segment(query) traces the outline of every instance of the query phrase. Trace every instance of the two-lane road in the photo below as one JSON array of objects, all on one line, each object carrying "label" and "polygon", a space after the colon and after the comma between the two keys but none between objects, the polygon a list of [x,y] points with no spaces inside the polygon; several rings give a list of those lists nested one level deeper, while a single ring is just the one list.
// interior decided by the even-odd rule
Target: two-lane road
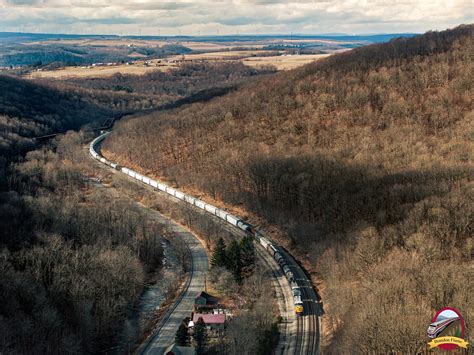
[{"label": "two-lane road", "polygon": [[176,224],[172,224],[172,229],[183,241],[188,247],[191,255],[191,269],[189,273],[189,278],[183,294],[165,316],[162,321],[155,334],[150,337],[138,351],[142,354],[162,354],[167,347],[174,342],[177,329],[185,317],[190,317],[194,304],[194,299],[196,295],[204,289],[205,278],[208,271],[208,259],[204,247],[196,237],[182,227]]}]

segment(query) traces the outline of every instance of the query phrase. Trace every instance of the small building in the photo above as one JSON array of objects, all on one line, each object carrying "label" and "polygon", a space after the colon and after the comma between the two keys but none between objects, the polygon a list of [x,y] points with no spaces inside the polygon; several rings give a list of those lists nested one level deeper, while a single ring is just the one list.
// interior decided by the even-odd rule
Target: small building
[{"label": "small building", "polygon": [[218,299],[215,297],[203,291],[201,291],[195,298],[194,306],[195,310],[202,312],[203,311],[211,311],[218,306]]},{"label": "small building", "polygon": [[226,315],[224,314],[199,313],[194,313],[191,321],[189,324],[190,327],[193,327],[200,318],[202,318],[208,329],[212,331],[223,331],[225,326]]},{"label": "small building", "polygon": [[174,344],[171,344],[168,348],[167,347],[163,353],[165,355],[195,355],[195,349],[191,347],[188,347],[178,346]]}]

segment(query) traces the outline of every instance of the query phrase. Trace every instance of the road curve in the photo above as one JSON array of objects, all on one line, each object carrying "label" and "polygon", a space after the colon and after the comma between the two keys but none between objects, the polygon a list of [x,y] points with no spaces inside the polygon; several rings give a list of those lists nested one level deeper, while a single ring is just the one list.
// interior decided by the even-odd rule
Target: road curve
[{"label": "road curve", "polygon": [[[289,263],[291,269],[296,277],[298,286],[301,288],[304,305],[304,315],[297,318],[297,328],[296,332],[290,332],[286,326],[287,335],[291,333],[290,337],[296,336],[296,341],[290,341],[291,345],[283,341],[283,347],[278,347],[282,353],[303,354],[319,354],[321,341],[320,318],[321,313],[319,298],[304,270],[293,258],[286,250],[285,257]],[[172,318],[173,313],[178,313],[180,303],[186,304],[185,296],[172,311],[169,317],[165,317],[165,322],[156,335],[150,342],[144,350],[144,353],[161,353],[165,347],[173,342],[175,332],[180,322],[189,312],[183,314],[180,319],[174,318],[174,329],[172,333],[166,326],[168,318]],[[90,153],[97,160],[118,170],[125,171],[134,178],[144,182],[145,184],[150,185],[150,179],[147,177],[108,161],[95,151],[100,142],[109,132],[107,132],[95,139],[90,146]],[[183,193],[178,190],[168,187],[158,182],[159,189],[182,200],[186,200]],[[200,288],[194,292],[194,295],[202,289],[204,285],[204,276]],[[225,222],[226,225],[237,224]],[[191,308],[192,310],[193,299],[191,299]],[[202,200],[200,204],[207,205]],[[165,339],[170,341],[165,345]],[[206,209],[197,204],[199,208]],[[157,181],[153,180],[155,184],[156,188]],[[214,217],[213,213],[207,213]],[[236,220],[235,216],[231,217]]]},{"label": "road curve", "polygon": [[[183,290],[179,297],[166,313],[163,317],[154,331],[142,344],[136,352],[140,354],[163,354],[165,349],[174,342],[176,332],[183,319],[190,316],[194,306],[194,299],[196,295],[204,289],[205,280],[209,267],[208,258],[204,247],[197,237],[178,224],[160,214],[160,222],[167,221],[168,225],[172,232],[184,242],[188,249],[191,261],[188,277]],[[100,152],[99,148],[95,148]]]},{"label": "road curve", "polygon": [[187,231],[182,227],[176,224],[172,224],[172,230],[187,244],[191,257],[191,266],[188,281],[183,292],[176,302],[165,316],[156,330],[155,334],[149,337],[142,347],[139,349],[138,353],[143,354],[162,354],[167,347],[174,342],[176,332],[183,319],[190,316],[193,309],[195,296],[204,289],[205,278],[208,271],[208,260],[206,252],[203,246],[197,238],[191,233]]}]

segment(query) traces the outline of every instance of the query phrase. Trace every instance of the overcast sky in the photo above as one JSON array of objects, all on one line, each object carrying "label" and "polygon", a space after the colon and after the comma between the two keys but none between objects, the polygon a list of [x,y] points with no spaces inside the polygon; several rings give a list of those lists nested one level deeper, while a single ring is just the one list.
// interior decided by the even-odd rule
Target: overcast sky
[{"label": "overcast sky", "polygon": [[130,0],[0,0],[0,31],[94,34],[169,35],[263,34],[281,34],[298,33],[307,34],[340,33],[356,34],[381,33],[424,32],[428,30],[441,30],[461,24],[473,22],[473,0],[312,0],[290,1],[273,0],[237,1],[168,1]]}]

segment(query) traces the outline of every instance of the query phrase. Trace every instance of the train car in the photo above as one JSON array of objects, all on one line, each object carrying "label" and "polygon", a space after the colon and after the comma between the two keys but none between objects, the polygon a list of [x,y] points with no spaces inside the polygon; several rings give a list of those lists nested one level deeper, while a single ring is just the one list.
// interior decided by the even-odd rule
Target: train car
[{"label": "train car", "polygon": [[158,182],[156,180],[150,179],[150,185],[155,188],[158,188]]},{"label": "train car", "polygon": [[204,210],[213,214],[215,214],[217,209],[215,206],[211,205],[206,203],[204,207]]},{"label": "train car", "polygon": [[185,196],[186,195],[178,190],[176,190],[175,193],[175,197],[179,199],[184,200]]},{"label": "train car", "polygon": [[268,246],[270,253],[271,251],[272,256],[274,256],[278,251],[274,245],[275,244],[271,244]]},{"label": "train car", "polygon": [[150,178],[146,177],[148,176],[143,176],[143,179],[142,180],[145,184],[150,185],[151,185],[150,182],[151,181]]},{"label": "train car", "polygon": [[237,227],[247,232],[251,231],[251,225],[240,219],[237,222]]},{"label": "train car", "polygon": [[226,221],[226,216],[227,218],[228,213],[223,210],[219,209],[217,209],[216,214],[216,216]]},{"label": "train car", "polygon": [[237,226],[237,224],[238,222],[240,220],[231,214],[227,214],[226,219],[229,223],[235,226]]},{"label": "train car", "polygon": [[260,243],[266,250],[267,248],[267,247],[270,243],[270,241],[264,237],[262,236],[260,239]]},{"label": "train car", "polygon": [[292,290],[293,296],[300,296],[301,298],[301,291],[299,287],[297,288],[293,288]]},{"label": "train car", "polygon": [[165,190],[167,194],[168,192],[168,194],[174,196],[175,194],[176,189],[175,191],[175,189],[168,186],[167,185]]},{"label": "train car", "polygon": [[185,195],[184,200],[188,203],[194,205],[196,200],[194,197],[187,195]]},{"label": "train car", "polygon": [[280,253],[276,252],[274,255],[275,262],[276,260],[280,265],[280,260],[284,259],[283,258],[283,257]]},{"label": "train car", "polygon": [[196,200],[195,204],[198,208],[205,209],[205,204],[204,202],[200,200]]}]

